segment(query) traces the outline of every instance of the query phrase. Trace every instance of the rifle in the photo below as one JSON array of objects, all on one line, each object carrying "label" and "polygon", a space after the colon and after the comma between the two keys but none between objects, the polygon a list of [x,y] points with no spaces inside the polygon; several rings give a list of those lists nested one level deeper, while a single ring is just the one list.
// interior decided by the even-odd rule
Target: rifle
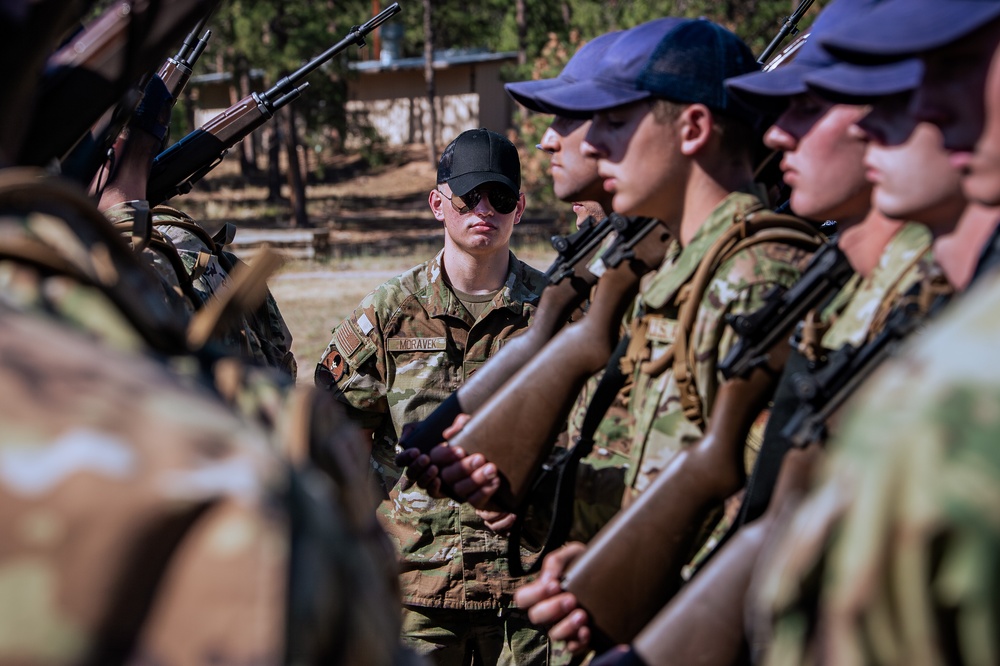
[{"label": "rifle", "polygon": [[814,0],[802,0],[790,16],[786,17],[785,21],[777,34],[758,58],[757,63],[763,66],[788,35],[793,35],[797,33],[797,24],[805,13],[813,3]]},{"label": "rifle", "polygon": [[604,367],[619,338],[621,320],[637,294],[641,277],[659,266],[665,255],[668,238],[666,228],[658,220],[647,220],[642,231],[631,238],[619,240],[601,256],[601,262],[605,270],[598,281],[590,309],[582,319],[565,327],[520,371],[533,380],[529,383],[510,380],[480,408],[464,428],[450,443],[461,447],[470,454],[481,452],[501,470],[502,486],[491,501],[506,511],[516,510],[522,502],[532,481],[565,421],[576,397],[587,379]]},{"label": "rifle", "polygon": [[[137,0],[130,4],[117,2],[49,58],[25,140],[17,160],[21,164],[41,166],[65,155],[110,107],[132,88],[143,74],[153,69],[164,56],[168,46],[176,44],[199,18],[206,15],[218,0],[175,0],[171,2],[152,3],[147,0]],[[158,11],[150,17],[151,7]]]},{"label": "rifle", "polygon": [[[890,315],[883,331],[868,343],[845,354],[822,394],[831,402],[815,412],[815,418],[800,420],[800,427],[792,429],[793,447],[784,455],[774,493],[766,511],[756,520],[743,527],[698,574],[694,579],[634,640],[635,650],[649,663],[659,663],[668,655],[698,653],[700,664],[732,664],[744,648],[744,602],[758,557],[774,534],[775,527],[786,522],[810,485],[812,470],[821,453],[825,428],[819,426],[819,413],[829,418],[882,362],[894,353],[901,342],[947,302],[948,291],[932,281],[929,285],[916,285]],[[713,631],[711,636],[703,634],[705,628],[723,627],[725,631]],[[821,437],[809,440],[808,433]]]},{"label": "rifle", "polygon": [[657,225],[647,218],[629,218],[613,213],[608,219],[595,224],[589,216],[576,233],[565,236],[554,236],[550,241],[559,254],[545,273],[548,284],[541,294],[537,310],[531,325],[525,332],[506,343],[503,348],[425,419],[404,432],[401,442],[403,448],[417,448],[426,453],[443,441],[443,432],[459,414],[476,412],[560,330],[572,314],[590,294],[601,270],[602,262],[585,265],[603,241],[612,231],[616,232],[618,244],[641,238]]},{"label": "rifle", "polygon": [[361,26],[356,26],[340,41],[281,80],[266,92],[252,93],[183,138],[154,159],[146,197],[152,207],[175,195],[188,192],[198,181],[219,164],[232,147],[273,117],[274,113],[299,97],[309,83],[303,81],[308,75],[352,44],[365,45],[365,36],[400,11],[399,3],[394,3]]},{"label": "rifle", "polygon": [[[581,607],[588,610],[592,625],[617,643],[628,643],[678,589],[682,570],[702,524],[718,506],[745,484],[743,452],[747,434],[760,411],[766,406],[790,348],[785,341],[805,313],[839,291],[853,273],[845,255],[833,244],[827,243],[813,256],[799,281],[789,288],[775,287],[766,294],[764,306],[751,314],[726,317],[740,337],[720,366],[727,379],[718,390],[706,434],[698,443],[677,453],[644,493],[597,534],[583,555],[574,562],[563,579],[563,588],[573,593]],[[652,570],[633,566],[636,561],[657,563]]]}]

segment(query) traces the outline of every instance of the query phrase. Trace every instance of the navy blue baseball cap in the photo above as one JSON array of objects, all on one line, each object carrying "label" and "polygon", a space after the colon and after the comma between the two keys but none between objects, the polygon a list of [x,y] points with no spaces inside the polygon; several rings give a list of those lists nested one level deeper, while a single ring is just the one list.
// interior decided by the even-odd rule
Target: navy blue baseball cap
[{"label": "navy blue baseball cap", "polygon": [[503,87],[515,101],[533,111],[544,113],[553,113],[538,97],[539,93],[574,84],[593,75],[594,70],[607,50],[623,32],[621,30],[601,35],[591,40],[578,49],[557,77],[552,78],[509,83]]},{"label": "navy blue baseball cap", "polygon": [[850,22],[823,36],[820,40],[824,46],[841,57],[864,62],[911,56],[949,45],[1000,17],[1000,0],[884,0],[867,11],[861,12]]},{"label": "navy blue baseball cap", "polygon": [[819,71],[838,65],[840,61],[821,45],[822,36],[845,24],[853,22],[860,13],[876,4],[880,0],[835,0],[820,13],[808,34],[800,37],[801,45],[792,60],[772,70],[748,74],[728,80],[725,84],[733,95],[757,107],[769,109],[777,105],[786,105],[788,97],[808,91],[807,77]]},{"label": "navy blue baseball cap", "polygon": [[439,161],[437,176],[437,183],[447,183],[455,195],[463,196],[480,185],[490,182],[503,184],[516,194],[520,191],[520,164],[517,149],[506,137],[485,128],[467,130],[454,139],[444,150]]},{"label": "navy blue baseball cap", "polygon": [[881,97],[898,94],[913,90],[919,85],[923,75],[923,64],[919,59],[911,58],[899,61],[869,66],[839,62],[829,67],[817,70],[804,76],[806,84],[820,95],[835,102],[851,104],[867,103]]},{"label": "navy blue baseball cap", "polygon": [[708,20],[667,17],[645,23],[624,32],[608,48],[589,76],[572,85],[563,86],[539,93],[538,100],[560,115],[588,117],[594,113],[649,98],[661,98],[683,103],[701,103],[716,111],[742,116],[748,114],[745,108],[732,102],[722,84],[726,78],[758,69],[758,65],[749,49],[736,35]]}]

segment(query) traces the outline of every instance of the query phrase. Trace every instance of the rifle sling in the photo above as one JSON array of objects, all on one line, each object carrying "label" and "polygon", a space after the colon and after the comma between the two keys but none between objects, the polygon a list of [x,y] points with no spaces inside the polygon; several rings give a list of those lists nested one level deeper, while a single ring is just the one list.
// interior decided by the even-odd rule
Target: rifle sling
[{"label": "rifle sling", "polygon": [[[593,448],[595,434],[604,416],[628,378],[620,363],[630,343],[630,338],[627,334],[622,336],[609,361],[587,409],[583,423],[575,444],[552,466],[551,471],[557,475],[554,495],[552,516],[541,550],[533,563],[525,569],[520,553],[523,513],[519,513],[508,537],[508,559],[512,575],[519,576],[534,572],[541,563],[547,553],[565,542],[572,526],[576,477],[579,463]],[[548,477],[548,473],[540,475],[528,496],[534,495],[535,491]]]}]

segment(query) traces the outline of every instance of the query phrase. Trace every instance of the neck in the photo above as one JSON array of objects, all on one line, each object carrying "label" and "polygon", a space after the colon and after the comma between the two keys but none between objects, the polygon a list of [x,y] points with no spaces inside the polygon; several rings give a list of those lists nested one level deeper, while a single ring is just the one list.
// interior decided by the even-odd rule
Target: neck
[{"label": "neck", "polygon": [[970,283],[981,253],[1000,219],[1000,209],[971,203],[965,207],[954,230],[935,239],[933,249],[935,261],[940,267],[951,284],[957,291],[964,291]]},{"label": "neck", "polygon": [[461,250],[446,240],[444,255],[444,264],[449,284],[458,290],[468,294],[486,293],[499,290],[505,284],[509,268],[510,250],[505,246],[500,250],[486,254],[470,254]]},{"label": "neck", "polygon": [[902,226],[903,222],[886,217],[874,208],[870,208],[866,216],[859,222],[850,225],[840,233],[838,245],[856,272],[865,278],[870,276],[889,242]]},{"label": "neck", "polygon": [[694,161],[684,194],[683,209],[675,228],[670,229],[671,223],[666,225],[683,246],[687,246],[707,219],[723,200],[732,193],[738,191],[751,192],[753,185],[752,174],[748,167],[740,162],[725,168],[705,169],[701,163]]}]

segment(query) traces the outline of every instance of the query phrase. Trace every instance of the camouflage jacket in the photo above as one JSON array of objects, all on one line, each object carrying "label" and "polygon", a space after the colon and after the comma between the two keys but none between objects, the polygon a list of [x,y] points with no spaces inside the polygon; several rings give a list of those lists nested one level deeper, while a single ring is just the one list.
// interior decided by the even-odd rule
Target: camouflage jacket
[{"label": "camouflage jacket", "polygon": [[511,256],[507,282],[482,316],[475,322],[444,280],[443,253],[386,283],[364,299],[352,316],[339,325],[318,369],[317,378],[332,376],[332,390],[362,427],[374,430],[372,466],[383,495],[378,514],[401,554],[401,584],[405,603],[433,607],[484,609],[509,605],[517,583],[507,572],[505,539],[488,530],[469,504],[430,499],[422,489],[401,482],[401,470],[393,463],[402,426],[425,418],[511,337],[528,326],[544,283],[543,275]]},{"label": "camouflage jacket", "polygon": [[[150,211],[154,234],[160,243],[143,249],[143,256],[161,279],[165,290],[172,298],[181,297],[190,313],[199,310],[223,289],[240,260],[209,235],[195,220],[180,211],[164,206],[158,206]],[[277,368],[294,378],[296,374],[296,363],[291,351],[292,336],[269,290],[263,303],[255,309],[244,314],[239,325],[230,329],[215,342],[262,366]],[[108,209],[105,214],[112,223],[127,233],[135,216],[134,202],[124,202]]]},{"label": "camouflage jacket", "polygon": [[[734,333],[725,320],[725,315],[752,312],[762,306],[764,294],[774,285],[791,286],[797,279],[809,253],[783,243],[765,242],[752,246],[723,263],[712,277],[699,305],[691,342],[698,365],[692,369],[706,419],[719,384],[717,366],[734,342]],[[737,216],[761,205],[754,195],[734,192],[719,205],[683,249],[676,243],[655,275],[642,289],[639,306],[641,323],[646,329],[644,348],[639,357],[654,363],[667,354],[673,344],[679,312],[679,299],[709,247],[733,224]],[[680,394],[670,365],[657,376],[649,376],[643,362],[635,365],[630,410],[634,423],[628,500],[645,489],[675,453],[703,437],[701,429],[685,417],[680,404]]]},{"label": "camouflage jacket", "polygon": [[843,296],[835,300],[823,315],[830,323],[830,327],[822,338],[822,346],[829,350],[835,350],[849,343],[857,346],[864,343],[884,326],[884,319],[893,304],[926,274],[933,262],[930,247],[932,238],[928,229],[923,224],[907,223],[892,237],[883,252],[876,267],[868,277],[860,279],[842,292]]},{"label": "camouflage jacket", "polygon": [[828,456],[815,486],[754,578],[760,644],[770,644],[765,663],[773,666],[808,663],[927,664],[991,664],[1000,662],[995,579],[1000,529],[1000,463],[996,443],[1000,435],[1000,384],[996,370],[1000,357],[996,341],[1000,330],[1000,274],[988,275],[920,334],[862,388],[845,417],[841,433],[828,443]]}]

